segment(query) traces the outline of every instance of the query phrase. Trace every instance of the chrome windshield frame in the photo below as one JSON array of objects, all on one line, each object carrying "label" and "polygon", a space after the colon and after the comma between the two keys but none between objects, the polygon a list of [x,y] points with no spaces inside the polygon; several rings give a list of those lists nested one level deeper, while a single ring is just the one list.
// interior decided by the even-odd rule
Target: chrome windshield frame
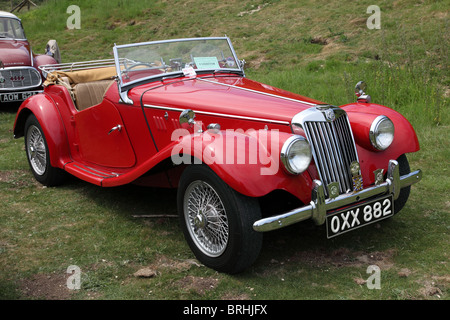
[{"label": "chrome windshield frame", "polygon": [[[145,77],[135,80],[129,82],[125,84],[121,78],[120,59],[118,51],[119,49],[149,45],[154,45],[167,43],[184,42],[191,41],[214,40],[226,40],[235,61],[237,65],[237,68],[221,68],[216,70],[233,72],[240,71],[244,77],[245,76],[242,64],[238,58],[229,38],[225,36],[226,37],[210,37],[190,38],[186,38],[165,40],[145,42],[130,44],[120,45],[114,44],[113,50],[116,69],[118,77],[119,92],[124,93],[136,86],[152,80],[160,80],[164,78],[169,78],[173,76],[182,74],[182,71],[169,72],[167,73]],[[214,69],[209,70],[205,69],[196,69],[196,72],[208,72],[214,73]]]}]

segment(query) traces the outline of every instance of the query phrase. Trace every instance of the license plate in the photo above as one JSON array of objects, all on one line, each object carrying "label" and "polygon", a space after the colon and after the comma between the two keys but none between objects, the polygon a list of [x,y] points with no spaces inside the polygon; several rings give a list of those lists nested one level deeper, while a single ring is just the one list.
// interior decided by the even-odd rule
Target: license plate
[{"label": "license plate", "polygon": [[0,102],[12,102],[23,101],[27,99],[27,98],[31,96],[39,93],[43,91],[32,91],[30,92],[24,92],[6,93],[0,94]]},{"label": "license plate", "polygon": [[331,238],[364,226],[376,222],[394,215],[393,200],[392,194],[385,197],[353,206],[328,214],[326,218],[327,233],[327,237]]}]

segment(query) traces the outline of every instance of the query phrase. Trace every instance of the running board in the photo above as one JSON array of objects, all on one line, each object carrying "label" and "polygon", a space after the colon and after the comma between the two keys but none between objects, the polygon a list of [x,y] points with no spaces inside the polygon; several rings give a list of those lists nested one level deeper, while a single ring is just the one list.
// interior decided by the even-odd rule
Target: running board
[{"label": "running board", "polygon": [[64,170],[73,175],[83,180],[93,184],[101,186],[104,179],[115,178],[121,175],[120,173],[109,171],[103,169],[101,170],[82,164],[78,162],[71,162],[65,165]]}]

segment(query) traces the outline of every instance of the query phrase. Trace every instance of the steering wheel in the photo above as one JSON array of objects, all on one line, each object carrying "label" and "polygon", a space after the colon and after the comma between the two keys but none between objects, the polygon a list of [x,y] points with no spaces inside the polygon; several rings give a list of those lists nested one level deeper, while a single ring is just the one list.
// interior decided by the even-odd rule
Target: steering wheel
[{"label": "steering wheel", "polygon": [[128,67],[125,61],[124,63],[125,71],[131,71],[131,69],[132,69],[139,66],[146,66],[152,68],[156,67],[155,66],[153,63],[149,63],[141,62],[133,64],[132,65]]}]

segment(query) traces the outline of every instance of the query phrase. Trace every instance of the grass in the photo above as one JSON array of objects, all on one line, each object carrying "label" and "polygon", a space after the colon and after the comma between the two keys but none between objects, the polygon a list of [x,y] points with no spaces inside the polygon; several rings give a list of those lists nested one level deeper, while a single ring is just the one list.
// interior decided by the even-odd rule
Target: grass
[{"label": "grass", "polygon": [[[412,168],[421,168],[424,173],[423,181],[413,187],[409,202],[397,217],[327,241],[324,229],[307,222],[266,234],[262,253],[256,264],[243,274],[228,276],[198,265],[183,238],[176,219],[170,218],[143,219],[132,216],[146,214],[176,214],[175,191],[128,186],[108,189],[99,188],[73,178],[61,188],[44,188],[33,179],[25,157],[23,139],[14,140],[11,133],[17,106],[0,106],[0,299],[168,299],[172,300],[283,299],[386,299],[399,300],[416,299],[449,300],[449,263],[449,141],[448,14],[450,5],[444,1],[378,1],[382,13],[380,30],[368,30],[366,9],[372,1],[345,2],[313,1],[170,1],[78,1],[81,11],[81,30],[66,29],[68,0],[38,1],[40,8],[19,13],[35,52],[42,52],[48,39],[58,40],[64,62],[112,57],[112,45],[140,41],[199,36],[230,36],[239,56],[247,61],[247,77],[339,106],[354,101],[353,86],[360,80],[365,80],[373,102],[389,106],[404,114],[416,129],[422,151],[408,156]],[[81,290],[71,291],[64,287],[69,264],[81,267]],[[374,264],[381,267],[381,290],[369,290],[364,281],[368,279],[367,267]],[[132,274],[147,266],[157,272],[153,278],[138,278]],[[0,1],[0,8],[9,8],[10,1]]]}]

